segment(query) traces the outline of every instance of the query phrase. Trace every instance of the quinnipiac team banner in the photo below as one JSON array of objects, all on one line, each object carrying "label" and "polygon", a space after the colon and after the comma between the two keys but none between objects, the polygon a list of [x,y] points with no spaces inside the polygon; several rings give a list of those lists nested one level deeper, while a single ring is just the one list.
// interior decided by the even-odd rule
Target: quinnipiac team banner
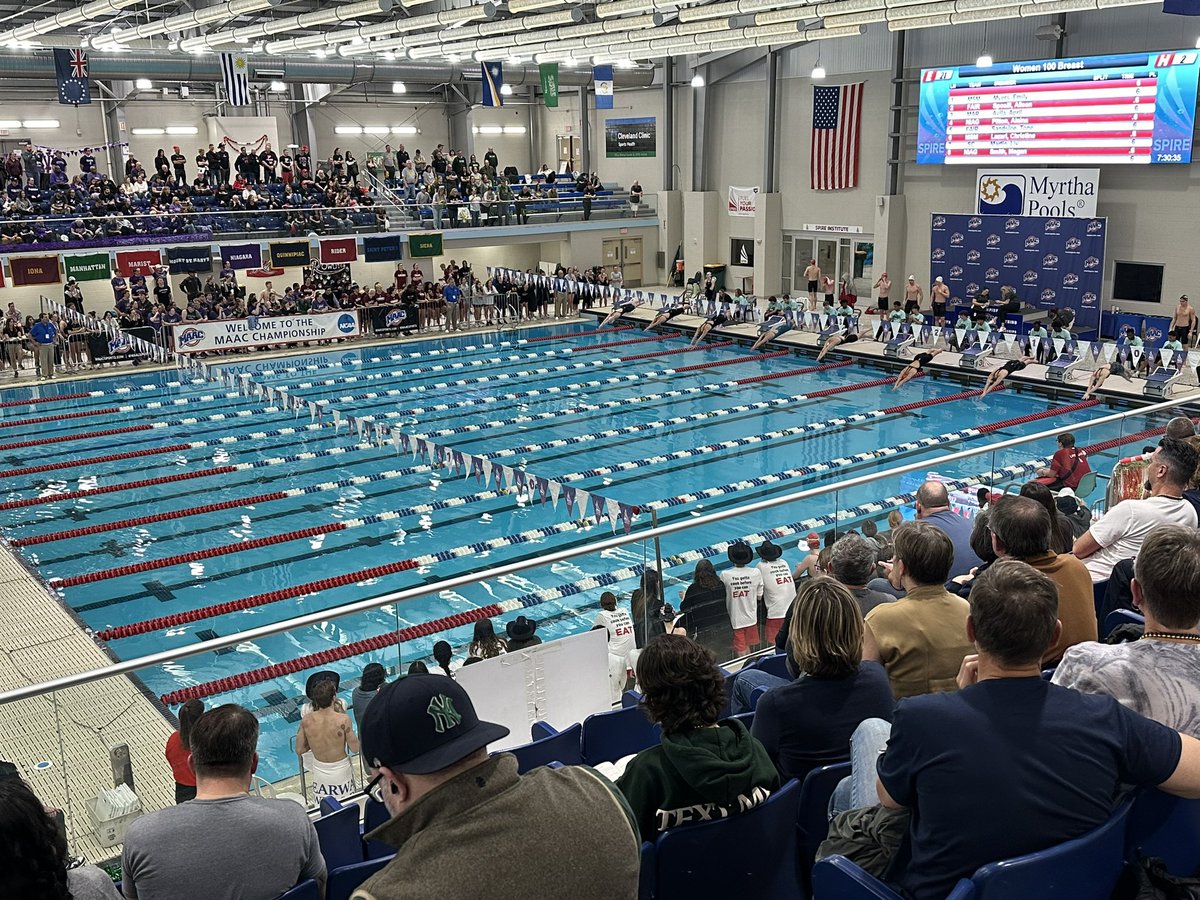
[{"label": "quinnipiac team banner", "polygon": [[358,317],[350,311],[302,315],[255,318],[194,323],[172,326],[178,352],[194,352],[285,343],[331,340],[355,336],[360,333]]},{"label": "quinnipiac team banner", "polygon": [[1023,304],[1040,309],[1070,308],[1075,311],[1077,328],[1098,330],[1105,250],[1106,218],[1055,218],[933,213],[931,225],[931,281],[941,275],[950,290],[950,307],[967,304],[982,288],[987,288],[993,301],[999,300],[1001,286],[1012,286]]}]

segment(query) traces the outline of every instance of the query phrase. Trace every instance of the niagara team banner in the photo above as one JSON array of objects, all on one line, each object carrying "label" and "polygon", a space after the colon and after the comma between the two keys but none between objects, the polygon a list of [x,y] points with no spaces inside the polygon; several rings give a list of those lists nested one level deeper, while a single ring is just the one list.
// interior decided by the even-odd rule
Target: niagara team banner
[{"label": "niagara team banner", "polygon": [[930,278],[942,277],[950,290],[950,306],[965,305],[985,287],[994,301],[999,299],[1001,286],[1012,286],[1023,304],[1041,309],[1070,308],[1076,312],[1076,325],[1082,329],[1098,329],[1105,253],[1106,218],[1056,218],[1020,216],[933,214],[931,225],[931,257]]},{"label": "niagara team banner", "polygon": [[286,343],[330,340],[357,336],[360,330],[357,316],[347,311],[293,316],[254,318],[185,324],[173,326],[176,350],[185,353]]}]

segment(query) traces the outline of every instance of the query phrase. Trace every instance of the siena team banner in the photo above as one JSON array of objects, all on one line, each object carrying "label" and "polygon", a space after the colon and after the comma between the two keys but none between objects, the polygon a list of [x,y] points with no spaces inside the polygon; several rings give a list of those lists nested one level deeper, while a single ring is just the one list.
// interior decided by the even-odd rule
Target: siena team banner
[{"label": "siena team banner", "polygon": [[1002,286],[1012,286],[1023,303],[1039,309],[1071,308],[1075,311],[1077,324],[1083,329],[1096,329],[1099,323],[1105,251],[1106,219],[986,216],[934,213],[931,225],[931,278],[942,277],[950,290],[952,306],[966,304],[985,287],[993,299],[998,299]]},{"label": "siena team banner", "polygon": [[172,326],[177,351],[187,353],[214,350],[243,348],[283,343],[331,340],[356,336],[361,332],[357,316],[347,312],[335,312],[295,316],[253,318],[196,323]]}]

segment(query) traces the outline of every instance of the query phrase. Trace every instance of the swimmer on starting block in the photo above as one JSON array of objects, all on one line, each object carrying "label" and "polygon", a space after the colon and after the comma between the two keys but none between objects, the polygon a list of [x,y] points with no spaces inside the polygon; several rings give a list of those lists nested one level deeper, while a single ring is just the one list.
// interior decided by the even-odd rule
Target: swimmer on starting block
[{"label": "swimmer on starting block", "polygon": [[675,304],[658,312],[655,317],[643,330],[648,332],[659,326],[664,324],[676,316],[687,311],[685,306],[680,302],[676,302]]},{"label": "swimmer on starting block", "polygon": [[1007,361],[990,373],[980,398],[985,398],[990,393],[1000,388],[1004,380],[1010,375],[1025,368],[1028,364],[1037,362],[1036,358],[1031,356],[1024,356],[1019,359]]},{"label": "swimmer on starting block", "polygon": [[846,323],[841,332],[829,337],[816,358],[819,363],[834,347],[856,341],[870,336],[870,328],[864,326],[861,330],[856,321],[846,319]]},{"label": "swimmer on starting block", "polygon": [[1084,400],[1091,399],[1092,395],[1099,389],[1110,375],[1117,375],[1131,382],[1133,372],[1121,359],[1115,359],[1108,363],[1097,367],[1091,374],[1088,386],[1083,396]]},{"label": "swimmer on starting block", "polygon": [[599,327],[604,327],[615,322],[623,316],[628,314],[640,305],[640,302],[627,302],[617,306],[615,306],[608,316],[601,322]]},{"label": "swimmer on starting block", "polygon": [[708,317],[697,329],[689,346],[695,347],[713,328],[722,326],[730,322],[730,316],[724,312],[720,312]]},{"label": "swimmer on starting block", "polygon": [[769,318],[759,326],[759,336],[752,345],[750,349],[755,350],[759,349],[764,345],[792,329],[791,323],[782,315],[776,315]]},{"label": "swimmer on starting block", "polygon": [[912,361],[899,373],[893,386],[893,391],[897,390],[903,385],[923,371],[923,366],[929,363],[932,359],[943,351],[938,348],[915,354]]}]

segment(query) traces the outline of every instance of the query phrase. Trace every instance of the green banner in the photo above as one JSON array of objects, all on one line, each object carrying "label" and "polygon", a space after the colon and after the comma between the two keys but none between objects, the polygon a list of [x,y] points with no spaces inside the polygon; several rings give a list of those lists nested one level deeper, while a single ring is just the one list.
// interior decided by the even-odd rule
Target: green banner
[{"label": "green banner", "polygon": [[443,236],[441,232],[427,232],[423,233],[410,233],[408,237],[409,255],[414,258],[428,258],[441,256],[443,252]]},{"label": "green banner", "polygon": [[68,278],[73,277],[78,281],[107,280],[111,278],[111,260],[109,252],[93,253],[94,254],[64,256],[65,273]]},{"label": "green banner", "polygon": [[539,66],[540,84],[546,108],[557,108],[559,104],[559,68],[558,63],[543,63]]}]

